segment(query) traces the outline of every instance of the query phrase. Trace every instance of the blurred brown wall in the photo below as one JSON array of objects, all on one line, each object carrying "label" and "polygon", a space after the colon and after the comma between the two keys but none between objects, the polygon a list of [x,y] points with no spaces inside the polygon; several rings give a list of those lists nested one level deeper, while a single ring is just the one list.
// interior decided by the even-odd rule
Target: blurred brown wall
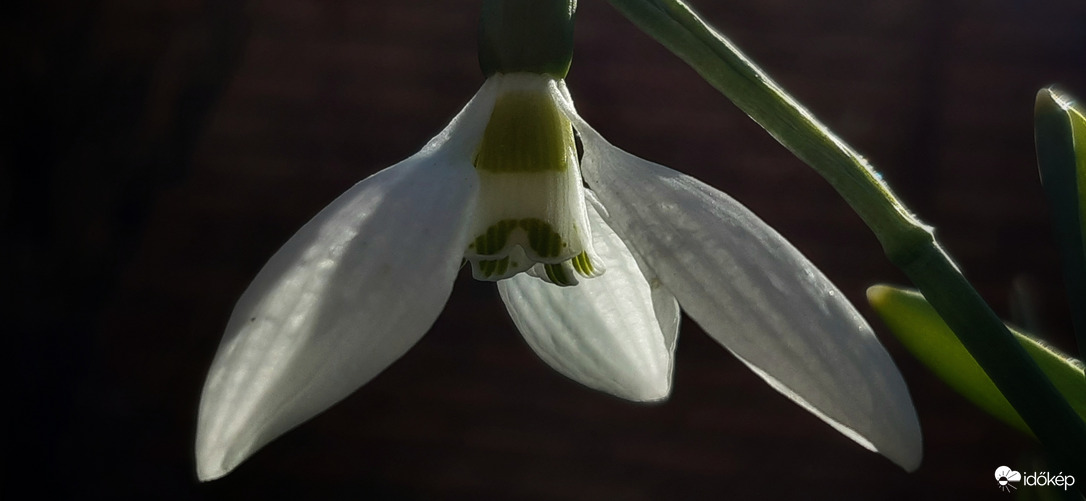
[{"label": "blurred brown wall", "polygon": [[[7,413],[5,488],[28,482],[44,497],[194,499],[281,497],[375,499],[766,499],[793,497],[837,499],[986,499],[996,493],[990,473],[1001,464],[1026,466],[1032,444],[960,400],[906,354],[864,305],[864,289],[873,282],[903,282],[867,229],[830,188],[677,59],[600,1],[580,1],[576,55],[568,81],[581,113],[617,146],[698,177],[738,198],[797,245],[865,311],[909,381],[925,433],[925,463],[911,475],[857,446],[775,393],[686,320],[681,336],[672,400],[662,405],[639,406],[591,392],[555,374],[531,354],[507,318],[492,285],[461,278],[442,318],[412,352],[354,396],[269,446],[225,479],[201,486],[194,479],[191,452],[199,390],[232,304],[264,261],[303,223],[352,183],[411,154],[444,125],[483,82],[474,58],[478,1],[188,0],[23,1],[5,9],[0,193],[8,267],[3,276],[14,329],[7,336],[13,412]],[[1086,96],[1086,5],[1076,0],[825,2],[729,0],[694,5],[839,134],[869,158],[921,218],[936,226],[944,243],[995,309],[1009,319],[1008,295],[1016,282],[1034,292],[1042,332],[1071,350],[1068,314],[1032,147],[1032,96],[1050,82]]]}]

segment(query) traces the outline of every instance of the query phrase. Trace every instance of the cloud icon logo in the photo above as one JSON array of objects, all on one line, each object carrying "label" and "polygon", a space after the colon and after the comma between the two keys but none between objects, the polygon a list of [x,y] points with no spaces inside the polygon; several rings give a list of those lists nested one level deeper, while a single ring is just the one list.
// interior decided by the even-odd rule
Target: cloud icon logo
[{"label": "cloud icon logo", "polygon": [[1012,482],[1020,482],[1022,478],[1021,473],[1006,466],[1000,466],[995,471],[994,475],[999,485],[1000,489],[1008,492],[1012,489],[1016,489]]}]

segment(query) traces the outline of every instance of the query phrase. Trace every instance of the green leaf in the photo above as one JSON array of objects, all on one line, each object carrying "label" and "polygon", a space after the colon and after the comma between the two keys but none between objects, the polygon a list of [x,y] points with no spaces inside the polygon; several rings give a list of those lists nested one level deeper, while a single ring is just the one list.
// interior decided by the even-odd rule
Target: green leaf
[{"label": "green leaf", "polygon": [[[984,410],[1015,428],[1032,435],[1030,429],[941,318],[919,292],[912,290],[876,284],[867,290],[869,302],[892,331],[912,354],[955,390]],[[1045,345],[1030,337],[1012,329],[1013,334],[1079,416],[1086,421],[1086,383],[1082,363]]]},{"label": "green leaf", "polygon": [[1053,226],[1060,249],[1064,279],[1071,307],[1072,317],[1080,354],[1086,349],[1086,250],[1086,232],[1082,229],[1086,220],[1086,203],[1081,195],[1086,189],[1086,120],[1072,97],[1052,88],[1045,88],[1038,93],[1035,108],[1035,136],[1041,180],[1052,210]]}]

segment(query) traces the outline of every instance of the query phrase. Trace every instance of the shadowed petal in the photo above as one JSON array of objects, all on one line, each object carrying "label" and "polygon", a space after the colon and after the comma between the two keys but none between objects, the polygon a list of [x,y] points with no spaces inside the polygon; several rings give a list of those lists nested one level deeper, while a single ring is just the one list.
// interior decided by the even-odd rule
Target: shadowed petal
[{"label": "shadowed petal", "polygon": [[359,182],[306,224],[271,258],[238,301],[206,381],[200,407],[196,446],[197,472],[202,481],[223,476],[263,445],[348,395],[402,355],[430,328],[449,296],[468,239],[467,230],[477,194],[477,178],[470,162],[470,146],[477,143],[493,101],[486,86],[448,127],[415,156]]},{"label": "shadowed petal", "polygon": [[677,298],[683,309],[710,335],[746,363],[770,385],[862,445],[879,452],[909,471],[918,467],[921,457],[921,436],[914,408],[900,373],[865,321],[829,280],[781,236],[735,200],[696,179],[636,157],[610,145],[576,115],[567,96],[565,107],[582,138],[585,150],[582,174],[608,211],[611,226]]},{"label": "shadowed petal", "polygon": [[549,365],[560,373],[589,387],[633,401],[651,401],[665,399],[670,391],[674,349],[678,326],[678,306],[674,298],[657,282],[646,279],[626,246],[603,221],[594,204],[590,204],[588,212],[594,248],[607,268],[599,277],[581,279],[576,286],[559,287],[523,273],[498,282],[499,291],[513,320],[532,349]]},{"label": "shadowed petal", "polygon": [[430,328],[449,296],[467,238],[467,223],[475,188],[472,172],[427,163],[428,158],[413,158],[366,179],[340,197],[303,228],[269,261],[237,304],[209,374],[202,397],[197,440],[198,475],[206,481],[224,475],[266,442],[317,414],[357,389],[402,355]]}]

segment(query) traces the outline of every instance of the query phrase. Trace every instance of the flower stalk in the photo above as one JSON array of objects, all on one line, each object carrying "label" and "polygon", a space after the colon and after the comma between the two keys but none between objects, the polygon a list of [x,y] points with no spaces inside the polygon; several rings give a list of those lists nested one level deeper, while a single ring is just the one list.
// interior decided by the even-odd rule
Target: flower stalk
[{"label": "flower stalk", "polygon": [[764,128],[783,145],[825,178],[861,217],[880,241],[888,258],[914,282],[1029,425],[1060,465],[1078,475],[1086,474],[1086,425],[1075,413],[953,263],[935,239],[931,228],[920,222],[877,176],[870,164],[820,122],[731,43],[702,20],[682,0],[611,0],[612,5],[638,26],[694,68],[706,80]]}]

